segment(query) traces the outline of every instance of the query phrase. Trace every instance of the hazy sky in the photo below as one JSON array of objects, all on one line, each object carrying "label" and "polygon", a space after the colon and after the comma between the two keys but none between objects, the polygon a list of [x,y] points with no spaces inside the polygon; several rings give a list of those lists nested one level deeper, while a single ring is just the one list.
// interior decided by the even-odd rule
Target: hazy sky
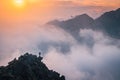
[{"label": "hazy sky", "polygon": [[22,21],[20,20],[25,21],[46,22],[52,19],[66,19],[71,17],[72,16],[73,16],[85,13],[89,14],[90,16],[95,18],[99,16],[104,12],[116,9],[120,7],[120,0],[1,0],[0,3],[0,12],[1,10],[0,16],[0,20],[7,21],[7,19],[9,23],[9,20]]}]

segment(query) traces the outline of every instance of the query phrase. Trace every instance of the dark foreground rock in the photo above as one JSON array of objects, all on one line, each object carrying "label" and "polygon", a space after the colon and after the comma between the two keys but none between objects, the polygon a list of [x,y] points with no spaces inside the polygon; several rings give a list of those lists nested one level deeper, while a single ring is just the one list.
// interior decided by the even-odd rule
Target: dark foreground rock
[{"label": "dark foreground rock", "polygon": [[60,75],[60,74],[52,70],[49,70],[43,62],[41,62],[42,58],[41,56],[37,57],[36,55],[29,54],[27,53],[23,55],[18,58],[18,60],[16,59],[12,60],[14,61],[9,62],[7,66],[1,66],[0,69],[0,80],[65,80],[65,77]]}]

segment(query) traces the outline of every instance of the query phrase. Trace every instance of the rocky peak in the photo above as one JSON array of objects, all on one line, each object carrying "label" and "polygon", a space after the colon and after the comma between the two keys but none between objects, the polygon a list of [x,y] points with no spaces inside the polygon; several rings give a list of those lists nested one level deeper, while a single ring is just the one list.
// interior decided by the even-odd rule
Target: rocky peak
[{"label": "rocky peak", "polygon": [[10,63],[6,66],[4,66],[0,67],[0,80],[65,80],[65,77],[60,75],[60,74],[52,70],[49,70],[46,66],[41,60],[42,60],[42,57],[41,56],[37,57],[36,55],[32,55],[32,54],[27,53],[21,56],[17,59],[12,60],[14,61],[8,62]]},{"label": "rocky peak", "polygon": [[81,14],[83,15],[79,15],[72,19],[85,20],[83,19],[88,20],[93,20],[93,18],[92,18],[86,14]]}]

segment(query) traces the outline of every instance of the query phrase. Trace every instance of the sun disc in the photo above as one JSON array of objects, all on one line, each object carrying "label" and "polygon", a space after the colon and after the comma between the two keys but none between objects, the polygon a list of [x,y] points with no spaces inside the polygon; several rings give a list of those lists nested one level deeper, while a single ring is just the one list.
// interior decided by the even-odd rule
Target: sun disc
[{"label": "sun disc", "polygon": [[25,5],[25,1],[23,0],[14,0],[14,4],[17,6],[21,7]]}]

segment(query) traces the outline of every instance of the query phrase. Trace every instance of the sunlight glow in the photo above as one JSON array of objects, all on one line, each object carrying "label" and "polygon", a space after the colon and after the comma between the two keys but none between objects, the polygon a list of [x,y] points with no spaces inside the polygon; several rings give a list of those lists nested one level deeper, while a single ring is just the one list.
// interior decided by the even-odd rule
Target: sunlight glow
[{"label": "sunlight glow", "polygon": [[14,0],[15,7],[16,6],[21,7],[25,6],[25,0]]}]

